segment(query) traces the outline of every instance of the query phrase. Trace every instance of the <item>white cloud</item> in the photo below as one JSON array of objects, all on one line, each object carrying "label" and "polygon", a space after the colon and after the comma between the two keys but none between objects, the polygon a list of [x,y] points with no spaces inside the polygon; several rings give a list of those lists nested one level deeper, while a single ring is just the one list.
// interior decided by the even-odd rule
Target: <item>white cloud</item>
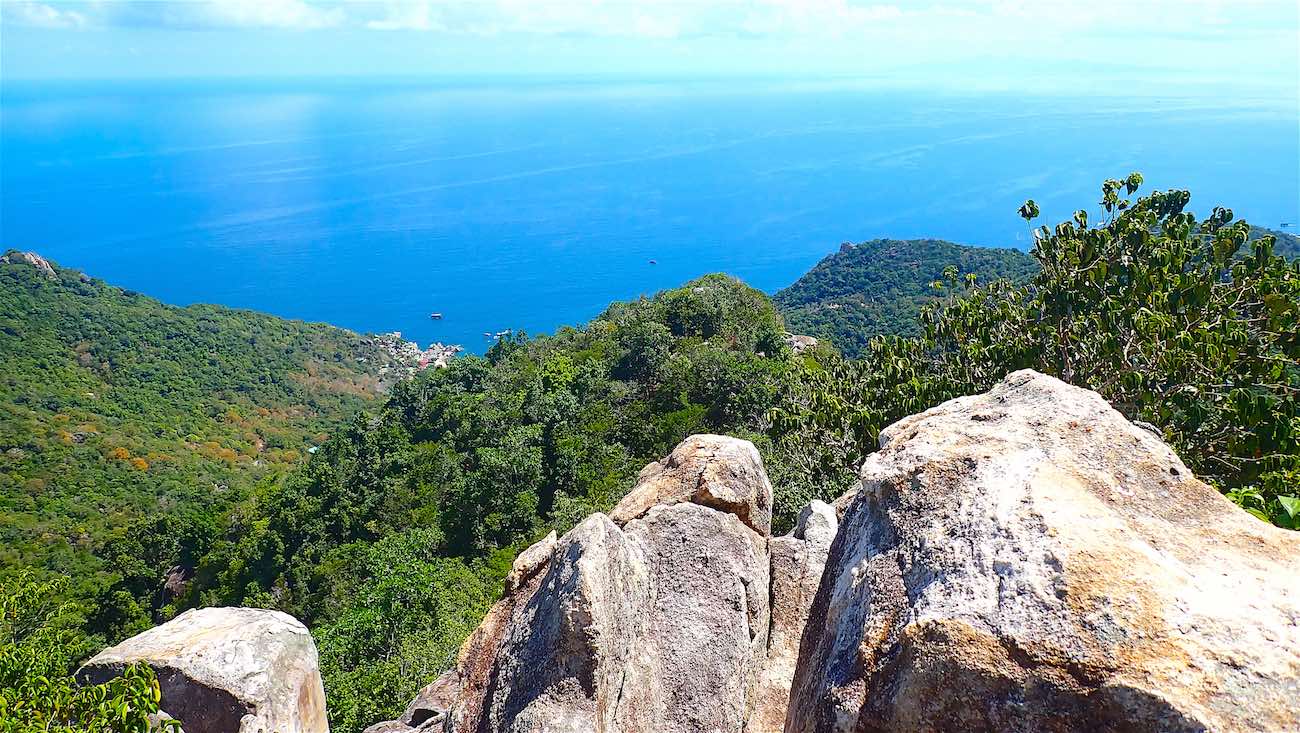
[{"label": "white cloud", "polygon": [[391,2],[382,4],[382,10],[376,18],[364,21],[365,27],[375,30],[395,30],[440,31],[447,30],[437,10],[428,2]]},{"label": "white cloud", "polygon": [[494,36],[512,34],[663,38],[746,37],[821,39],[944,39],[967,45],[994,39],[1050,44],[1069,43],[1083,33],[1133,35],[1142,33],[1207,37],[1221,32],[1269,32],[1297,27],[1295,0],[956,0],[540,0],[397,0],[385,2],[352,2],[341,0],[172,0],[157,2],[106,0],[74,2],[1,2],[6,23],[61,28],[132,26],[183,28],[271,28],[305,30],[349,28]]},{"label": "white cloud", "polygon": [[760,0],[750,3],[743,3],[737,9],[741,11],[739,27],[748,35],[834,36],[838,37],[876,28],[904,18],[905,12],[896,5],[851,3],[847,0]]},{"label": "white cloud", "polygon": [[234,27],[280,28],[285,29],[312,30],[341,26],[346,20],[346,14],[342,7],[327,8],[310,4],[301,0],[210,0],[206,2],[188,3],[184,5],[213,25]]},{"label": "white cloud", "polygon": [[347,5],[349,13],[363,18],[365,27],[384,30],[429,30],[482,35],[520,34],[666,38],[769,35],[819,35],[838,36],[857,27],[903,17],[904,12],[894,5],[879,3],[856,3],[849,0],[481,0],[475,3],[458,0],[414,0],[410,1]]},{"label": "white cloud", "polygon": [[88,26],[88,19],[86,15],[75,10],[61,10],[45,3],[33,2],[0,2],[0,22],[32,27],[56,29],[74,29]]},{"label": "white cloud", "polygon": [[400,0],[396,2],[340,4],[354,21],[364,17],[367,27],[493,35],[507,33],[558,35],[685,37],[765,36],[814,38],[880,34],[887,31],[925,37],[931,29],[949,33],[974,23],[967,31],[988,30],[1000,36],[1031,34],[1062,39],[1083,31],[1135,32],[1139,31],[1205,33],[1222,26],[1295,27],[1297,12],[1294,0],[984,0]]},{"label": "white cloud", "polygon": [[132,2],[124,0],[97,0],[82,2],[10,2],[0,0],[5,22],[32,27],[73,29],[124,26],[190,29],[210,29],[267,28],[302,30],[316,30],[347,25],[349,18],[345,6],[340,4],[325,5],[298,0],[177,0],[159,2]]}]

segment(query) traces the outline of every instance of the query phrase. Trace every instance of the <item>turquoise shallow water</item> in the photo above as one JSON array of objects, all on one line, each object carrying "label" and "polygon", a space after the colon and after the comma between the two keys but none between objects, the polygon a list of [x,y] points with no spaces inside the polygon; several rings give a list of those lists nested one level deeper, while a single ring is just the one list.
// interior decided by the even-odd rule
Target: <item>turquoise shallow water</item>
[{"label": "turquoise shallow water", "polygon": [[1100,179],[1141,169],[1151,186],[1191,188],[1198,212],[1222,203],[1265,227],[1300,218],[1300,120],[1291,102],[941,95],[873,90],[848,84],[609,82],[243,85],[232,83],[5,86],[0,97],[0,246],[33,249],[62,263],[173,303],[214,302],[370,331],[400,330],[409,337],[485,347],[484,333],[513,328],[540,333],[587,321],[611,301],[656,291],[704,273],[726,270],[769,292],[789,283],[842,241],[878,237],[936,237],[983,245],[1024,247],[1027,229],[1014,213],[1026,197],[1035,197],[1051,221],[1096,202]]}]

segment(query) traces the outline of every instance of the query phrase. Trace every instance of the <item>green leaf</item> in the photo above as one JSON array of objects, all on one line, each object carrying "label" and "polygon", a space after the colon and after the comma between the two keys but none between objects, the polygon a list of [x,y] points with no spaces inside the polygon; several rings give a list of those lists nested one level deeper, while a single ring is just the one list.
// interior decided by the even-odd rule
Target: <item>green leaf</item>
[{"label": "green leaf", "polygon": [[1277,500],[1290,519],[1295,520],[1300,516],[1300,497],[1290,496],[1278,496]]}]

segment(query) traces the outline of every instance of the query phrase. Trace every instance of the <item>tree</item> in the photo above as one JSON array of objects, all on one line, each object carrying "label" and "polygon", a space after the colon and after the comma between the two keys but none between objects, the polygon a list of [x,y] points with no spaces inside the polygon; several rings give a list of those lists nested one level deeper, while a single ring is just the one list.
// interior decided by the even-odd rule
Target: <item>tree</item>
[{"label": "tree", "polygon": [[[774,426],[789,455],[800,455],[796,441],[816,444],[826,465],[816,470],[846,472],[868,453],[881,426],[948,398],[986,390],[1010,371],[1029,367],[1096,391],[1131,419],[1152,423],[1194,471],[1260,518],[1294,529],[1300,510],[1300,418],[1300,265],[1273,253],[1274,237],[1257,236],[1228,209],[1216,208],[1204,220],[1185,210],[1191,195],[1182,189],[1159,192],[1131,201],[1143,180],[1137,173],[1103,182],[1100,221],[1090,226],[1087,211],[1077,211],[1070,221],[1033,230],[1039,272],[1023,283],[996,281],[983,286],[952,268],[938,285],[946,298],[923,312],[924,334],[914,339],[875,339],[860,365],[831,373],[809,370],[789,401],[774,413]],[[1031,200],[1020,209],[1027,222],[1041,213]]]},{"label": "tree", "polygon": [[508,564],[485,562],[469,564],[459,559],[438,557],[440,538],[435,531],[417,529],[401,535],[391,535],[359,551],[359,556],[336,590],[347,599],[333,620],[313,631],[320,648],[325,687],[328,696],[331,727],[340,730],[360,730],[376,720],[397,715],[422,686],[454,662],[455,651],[474,628],[495,599]]},{"label": "tree", "polygon": [[[68,672],[84,643],[68,625],[69,607],[55,600],[63,594],[64,579],[40,581],[28,570],[0,585],[0,733],[142,733],[151,729],[150,716],[159,712],[160,689],[152,669],[142,663],[128,666],[120,676],[100,685],[79,685]],[[170,732],[178,729],[174,721],[163,721],[158,726]]]},{"label": "tree", "polygon": [[[1028,365],[1098,392],[1130,418],[1153,423],[1197,474],[1224,490],[1257,515],[1289,527],[1293,523],[1300,455],[1300,265],[1273,253],[1274,237],[1252,238],[1250,226],[1218,206],[1204,220],[1185,210],[1192,196],[1185,190],[1158,191],[1131,202],[1143,179],[1136,173],[1102,183],[1102,221],[1090,227],[1086,211],[1076,211],[1073,220],[1035,230],[1034,256],[1042,270],[1024,287],[974,288],[927,320],[927,334],[941,351],[942,375],[956,384],[984,388],[995,374]],[[1037,212],[1030,201],[1022,212],[1031,221]]]}]

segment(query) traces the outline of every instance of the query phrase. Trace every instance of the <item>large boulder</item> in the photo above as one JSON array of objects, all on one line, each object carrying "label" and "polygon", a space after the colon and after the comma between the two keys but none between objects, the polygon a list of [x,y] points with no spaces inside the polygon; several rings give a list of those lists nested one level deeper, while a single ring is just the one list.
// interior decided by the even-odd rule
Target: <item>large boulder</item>
[{"label": "large boulder", "polygon": [[[561,538],[548,537],[519,556],[500,601],[462,647],[455,668],[438,680],[424,704],[417,699],[403,719],[374,726],[373,733],[413,731],[460,733],[577,733],[630,731],[743,733],[756,701],[768,653],[770,606],[768,538],[772,502],[771,487],[756,449],[748,442],[717,436],[693,436],[667,458],[644,469],[635,490],[611,515],[593,514]],[[818,538],[825,532],[824,511],[804,525]],[[791,560],[803,577],[805,561]]]},{"label": "large boulder", "polygon": [[459,667],[482,670],[480,683],[470,686],[452,715],[453,731],[571,731],[598,730],[599,721],[615,717],[622,702],[616,691],[624,669],[638,663],[633,647],[646,635],[647,609],[652,600],[643,548],[632,542],[605,515],[595,514],[559,540],[547,572],[527,603],[515,603],[493,646],[463,651]]},{"label": "large boulder", "polygon": [[140,661],[151,665],[159,679],[162,709],[180,721],[186,733],[328,733],[324,694],[315,645],[307,629],[293,617],[277,611],[245,608],[210,608],[187,611],[178,617],[105,650],[87,662],[77,673],[79,681],[93,684],[102,683],[120,674],[126,666]]},{"label": "large boulder", "polygon": [[768,625],[768,562],[765,537],[747,523],[756,521],[766,531],[771,513],[758,520],[760,507],[770,512],[771,488],[753,445],[718,436],[698,436],[681,445],[663,464],[651,464],[631,498],[640,490],[652,502],[646,507],[626,500],[613,515],[594,514],[556,542],[535,588],[524,587],[497,604],[511,616],[492,636],[492,643],[470,642],[458,662],[466,693],[448,716],[451,731],[581,733],[592,731],[656,730],[666,733],[707,730],[742,732],[766,645]]},{"label": "large boulder", "polygon": [[651,463],[641,471],[637,484],[608,515],[613,521],[622,524],[641,516],[656,506],[680,502],[691,502],[733,514],[751,529],[763,535],[770,534],[772,507],[772,489],[757,449],[748,441],[726,436],[701,434],[688,437],[661,462]]},{"label": "large boulder", "polygon": [[621,529],[605,515],[594,514],[560,540],[549,572],[530,602],[519,609],[494,661],[491,677],[474,729],[480,731],[620,731],[624,730],[689,731],[741,731],[767,629],[767,562],[763,539],[734,517],[692,503],[657,507]]},{"label": "large boulder", "polygon": [[1246,514],[1194,476],[1157,436],[1128,422],[1097,395],[1031,371],[1012,374],[987,394],[961,398],[896,423],[881,435],[881,449],[863,465],[859,490],[843,516],[802,640],[786,731],[1298,731],[1300,721],[1300,535],[1272,527]]}]

